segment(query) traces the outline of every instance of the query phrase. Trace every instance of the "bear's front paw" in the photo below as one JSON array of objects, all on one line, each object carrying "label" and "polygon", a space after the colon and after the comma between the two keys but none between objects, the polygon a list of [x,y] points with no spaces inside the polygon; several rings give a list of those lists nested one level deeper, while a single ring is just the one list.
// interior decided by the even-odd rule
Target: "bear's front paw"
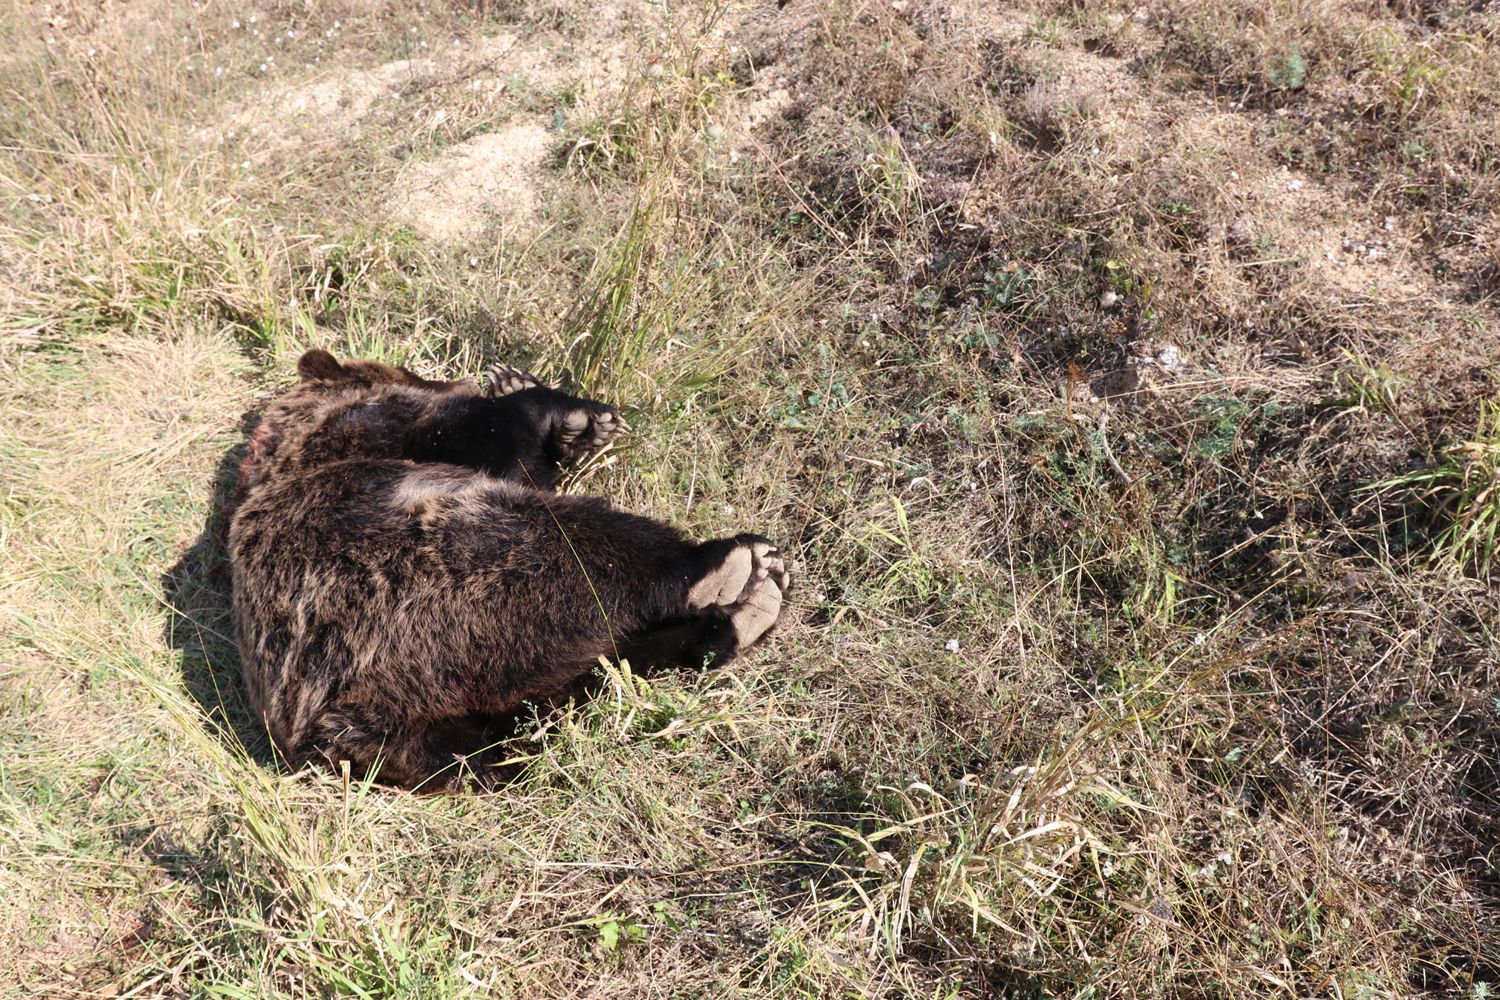
[{"label": "bear's front paw", "polygon": [[536,387],[540,384],[536,378],[528,373],[509,365],[495,364],[485,369],[482,381],[485,394],[492,397],[500,397]]},{"label": "bear's front paw", "polygon": [[629,426],[616,409],[609,405],[581,399],[576,406],[563,414],[556,429],[555,436],[560,462],[565,465],[577,464],[606,447],[621,433],[629,430]]},{"label": "bear's front paw", "polygon": [[768,539],[753,535],[742,535],[735,539],[736,545],[718,566],[703,576],[688,592],[688,606],[696,611],[719,607],[727,613],[735,632],[737,649],[743,649],[754,643],[777,621],[789,583],[789,573],[781,553]]}]

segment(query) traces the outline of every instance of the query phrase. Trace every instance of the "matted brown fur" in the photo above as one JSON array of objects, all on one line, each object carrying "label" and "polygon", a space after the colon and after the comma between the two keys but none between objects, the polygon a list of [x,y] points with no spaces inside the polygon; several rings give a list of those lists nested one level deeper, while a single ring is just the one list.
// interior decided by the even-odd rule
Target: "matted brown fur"
[{"label": "matted brown fur", "polygon": [[550,696],[593,669],[601,655],[647,665],[720,664],[763,635],[778,616],[787,574],[775,546],[754,534],[696,544],[665,524],[613,509],[604,499],[552,493],[560,462],[576,459],[624,426],[613,408],[532,384],[503,395],[483,392],[474,381],[433,382],[373,361],[340,362],[315,350],[299,361],[300,382],[272,404],[252,434],[229,534],[235,629],[250,694],[279,750],[291,761],[349,762],[355,771],[403,785],[452,786],[461,778],[455,762],[496,741],[496,719],[528,700]]}]

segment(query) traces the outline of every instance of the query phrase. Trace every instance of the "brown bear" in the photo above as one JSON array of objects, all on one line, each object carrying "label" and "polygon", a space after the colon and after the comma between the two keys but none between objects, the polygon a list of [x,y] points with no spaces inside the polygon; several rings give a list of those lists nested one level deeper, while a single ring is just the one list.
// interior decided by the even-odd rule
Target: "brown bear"
[{"label": "brown bear", "polygon": [[301,380],[269,406],[251,435],[228,531],[235,631],[249,692],[276,746],[290,763],[327,762],[398,785],[449,788],[485,773],[474,754],[500,738],[500,721],[527,701],[544,701],[594,670],[601,656],[644,667],[720,665],[759,639],[777,621],[789,578],[782,556],[772,542],[751,533],[697,544],[665,524],[614,509],[602,498],[553,493],[561,468],[590,456],[627,426],[615,408],[545,387],[515,368],[494,368],[483,388],[474,381],[435,382],[375,361],[340,361],[315,349],[297,363]]}]

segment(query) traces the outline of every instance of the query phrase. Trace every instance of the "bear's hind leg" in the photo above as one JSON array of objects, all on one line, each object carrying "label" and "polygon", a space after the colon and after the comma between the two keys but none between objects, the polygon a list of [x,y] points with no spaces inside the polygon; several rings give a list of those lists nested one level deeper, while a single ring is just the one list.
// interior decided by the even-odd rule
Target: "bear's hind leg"
[{"label": "bear's hind leg", "polygon": [[618,655],[643,668],[658,667],[692,668],[725,662],[760,639],[778,619],[790,578],[781,552],[767,539],[757,535],[743,535],[704,545],[704,557],[719,560],[689,588],[686,599],[687,613],[635,632],[621,644]]},{"label": "bear's hind leg", "polygon": [[726,616],[709,614],[670,620],[633,634],[619,644],[617,655],[639,672],[663,669],[699,669],[706,666],[722,664],[733,657],[739,648],[734,628]]}]

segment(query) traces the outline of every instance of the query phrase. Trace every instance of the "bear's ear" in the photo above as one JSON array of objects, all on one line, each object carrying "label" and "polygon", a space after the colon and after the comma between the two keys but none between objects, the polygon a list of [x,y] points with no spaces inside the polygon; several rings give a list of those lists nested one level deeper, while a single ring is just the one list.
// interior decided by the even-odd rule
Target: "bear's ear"
[{"label": "bear's ear", "polygon": [[311,349],[304,353],[297,363],[298,373],[303,380],[329,381],[341,378],[346,374],[343,367],[327,350]]}]

